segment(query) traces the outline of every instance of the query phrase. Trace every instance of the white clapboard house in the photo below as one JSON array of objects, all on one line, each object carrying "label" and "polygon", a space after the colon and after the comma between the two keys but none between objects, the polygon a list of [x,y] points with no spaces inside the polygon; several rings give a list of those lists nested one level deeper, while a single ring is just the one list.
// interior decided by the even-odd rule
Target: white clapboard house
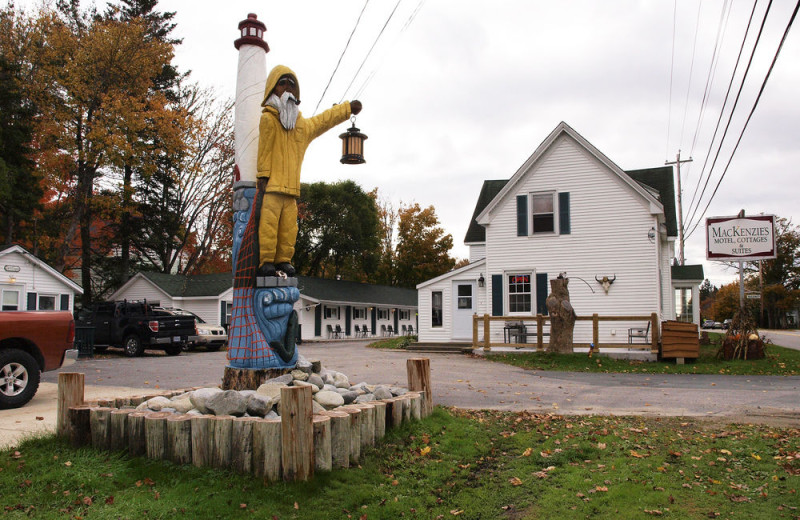
[{"label": "white clapboard house", "polygon": [[[578,316],[637,316],[657,313],[660,321],[675,319],[699,323],[699,286],[703,278],[702,265],[673,266],[677,233],[673,171],[670,166],[628,172],[623,170],[563,121],[555,128],[510,179],[484,181],[464,242],[470,247],[470,264],[418,285],[419,342],[460,342],[472,340],[473,314],[525,318],[548,313],[544,302],[550,291],[549,282],[563,273],[569,280],[570,300]],[[627,343],[629,328],[645,326],[645,322],[620,323],[600,328],[600,343]],[[591,321],[576,322],[574,343],[589,343],[593,337]],[[503,326],[492,327],[492,342],[504,340]]]},{"label": "white clapboard house", "polygon": [[19,245],[0,246],[0,296],[2,300],[1,311],[63,310],[73,312],[76,297],[83,294],[82,288],[71,280]]},{"label": "white clapboard house", "polygon": [[[412,334],[416,334],[417,322],[416,290],[337,280],[298,276],[298,287],[302,295],[294,307],[298,312],[302,339],[337,339]],[[233,295],[231,272],[199,275],[184,275],[144,272],[135,275],[111,296],[111,300],[146,300],[156,305],[179,308],[193,312],[211,324],[227,326],[231,318]]]}]

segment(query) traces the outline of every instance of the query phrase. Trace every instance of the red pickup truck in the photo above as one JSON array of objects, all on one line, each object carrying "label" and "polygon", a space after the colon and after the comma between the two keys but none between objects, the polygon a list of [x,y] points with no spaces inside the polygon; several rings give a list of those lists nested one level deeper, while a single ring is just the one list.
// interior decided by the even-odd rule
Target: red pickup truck
[{"label": "red pickup truck", "polygon": [[9,311],[0,313],[0,409],[16,408],[22,406],[32,399],[38,388],[40,380],[40,372],[54,370],[74,362],[77,352],[66,352],[72,349],[75,335],[75,325],[71,313],[66,311]]}]

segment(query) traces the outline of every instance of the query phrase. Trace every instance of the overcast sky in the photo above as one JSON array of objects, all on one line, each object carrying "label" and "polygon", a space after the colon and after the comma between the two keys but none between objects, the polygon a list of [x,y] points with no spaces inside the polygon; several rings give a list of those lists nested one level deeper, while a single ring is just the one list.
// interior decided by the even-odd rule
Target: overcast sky
[{"label": "overcast sky", "polygon": [[[356,124],[369,138],[365,145],[366,165],[340,166],[342,126],[314,141],[307,153],[302,174],[305,182],[353,179],[368,191],[375,188],[396,206],[401,202],[433,205],[445,229],[454,236],[454,256],[468,257],[463,238],[484,179],[509,179],[541,142],[563,120],[624,170],[658,167],[677,155],[695,160],[682,166],[683,204],[686,221],[697,204],[691,204],[754,2],[641,0],[571,1],[371,0],[320,108],[355,96],[365,104]],[[175,36],[183,38],[174,62],[200,84],[215,87],[221,96],[234,98],[237,63],[237,24],[251,12],[267,25],[267,70],[280,63],[295,69],[301,85],[301,109],[308,118],[314,111],[363,8],[364,0],[223,1],[199,0],[161,0],[159,9],[177,12]],[[800,159],[800,36],[796,27],[788,38],[739,147],[705,216],[768,213],[800,221],[796,172]],[[687,228],[687,233],[702,213],[741,132],[795,5],[791,0],[774,1],[726,139],[700,207]],[[707,277],[718,286],[736,275],[705,259],[703,220],[686,242],[686,262],[704,264]],[[767,3],[762,1],[757,8],[728,104],[734,99]],[[726,20],[718,50],[719,57],[702,116],[701,108],[721,19]],[[365,57],[396,6],[395,12],[365,63]],[[723,131],[730,109],[725,111],[718,137]],[[706,175],[714,158],[715,146],[705,169]]]}]

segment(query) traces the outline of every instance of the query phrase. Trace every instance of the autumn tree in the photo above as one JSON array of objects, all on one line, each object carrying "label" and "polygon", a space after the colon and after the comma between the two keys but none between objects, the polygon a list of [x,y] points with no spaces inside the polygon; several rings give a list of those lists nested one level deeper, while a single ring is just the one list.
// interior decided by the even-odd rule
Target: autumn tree
[{"label": "autumn tree", "polygon": [[421,208],[417,202],[411,205],[402,206],[398,211],[398,219],[397,242],[395,258],[395,276],[397,285],[410,288],[414,288],[417,284],[445,273],[453,269],[456,262],[449,254],[453,244],[452,235],[446,234],[439,221],[433,206]]},{"label": "autumn tree", "polygon": [[348,180],[330,184],[322,182],[302,185],[300,198],[298,202],[299,228],[294,259],[294,265],[300,274],[323,277],[333,277],[339,275],[352,281],[371,281],[377,266],[380,245],[378,212],[374,197],[367,193],[356,183]]}]

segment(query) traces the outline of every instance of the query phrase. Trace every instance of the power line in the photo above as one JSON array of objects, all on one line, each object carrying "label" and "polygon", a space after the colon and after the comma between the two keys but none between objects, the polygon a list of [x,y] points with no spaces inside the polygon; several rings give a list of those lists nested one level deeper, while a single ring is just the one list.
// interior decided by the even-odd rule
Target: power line
[{"label": "power line", "polygon": [[347,94],[364,65],[371,54],[376,45],[400,4],[402,0],[398,0],[394,8],[390,14],[367,54],[356,72],[353,77],[353,78],[348,86],[345,90],[340,100],[341,103]]},{"label": "power line", "polygon": [[316,106],[314,111],[314,115],[315,115],[331,83],[334,76],[338,70],[340,64],[349,46],[353,36],[359,24],[365,10],[370,0],[366,0],[358,17],[354,27],[350,35],[335,67],[323,92]]},{"label": "power line", "polygon": [[743,137],[745,131],[753,115],[767,84],[792,25],[800,8],[800,1],[798,1],[790,18],[766,75],[760,89],[757,97],[750,111],[734,148],[722,174],[703,212],[689,234],[691,234],[697,227],[708,208],[720,185],[729,167]]},{"label": "power line", "polygon": [[665,159],[668,155],[669,151],[669,143],[671,130],[672,108],[672,96],[675,59],[676,32],[677,20],[677,0],[674,0],[673,22],[672,48],[670,74],[669,92],[668,111],[668,123],[665,153]]},{"label": "power line", "polygon": [[696,54],[697,40],[699,32],[700,17],[702,6],[702,0],[698,4],[697,17],[696,21],[694,38],[692,50],[692,55],[690,65],[689,77],[687,83],[684,111],[681,127],[679,142],[679,147],[682,146],[685,127],[685,124],[688,111],[689,97],[693,75],[693,72]]},{"label": "power line", "polygon": [[[713,164],[708,171],[705,183],[699,197],[696,197],[698,189],[702,180],[714,144],[731,90],[738,69],[757,5],[757,0],[755,0],[753,6],[742,42],[726,93],[709,147],[701,171],[688,211],[692,211],[691,207],[697,202],[694,208],[692,215],[686,222],[691,222],[696,213],[709,182],[713,168]],[[737,96],[737,103],[748,72],[745,72],[742,79]],[[730,124],[736,107],[736,103],[730,110],[726,131]],[[714,163],[719,155],[725,136],[724,134],[719,143]],[[748,66],[748,70],[757,46],[758,40],[755,41]],[[762,21],[762,29],[766,16],[766,12]]]}]

